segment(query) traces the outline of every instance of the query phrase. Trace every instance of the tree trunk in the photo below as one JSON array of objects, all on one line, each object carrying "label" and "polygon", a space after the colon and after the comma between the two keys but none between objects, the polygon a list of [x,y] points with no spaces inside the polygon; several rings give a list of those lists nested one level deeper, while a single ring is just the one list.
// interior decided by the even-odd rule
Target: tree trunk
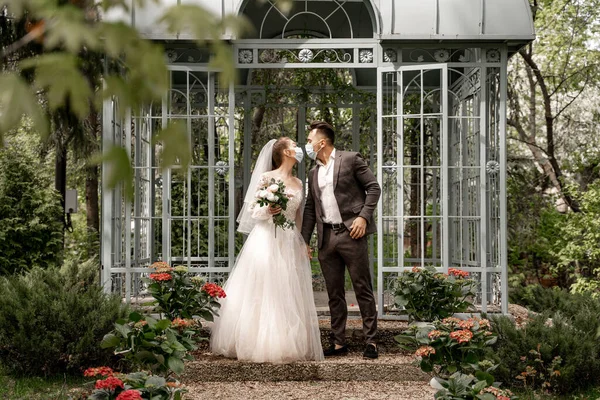
[{"label": "tree trunk", "polygon": [[[88,238],[88,248],[90,252],[89,256],[95,255],[98,251],[100,237],[99,236],[99,166],[88,163],[86,170],[86,180],[85,184],[86,196],[86,218]],[[91,141],[96,145],[97,143],[100,126],[99,121],[99,116],[97,110],[93,107],[90,115],[88,119],[90,123],[88,128]]]},{"label": "tree trunk", "polygon": [[61,219],[63,223],[63,246],[64,244],[64,236],[66,224],[64,209],[65,205],[66,189],[67,178],[66,174],[67,166],[67,148],[63,144],[59,144],[56,149],[55,162],[55,187],[56,191],[60,194],[61,203],[63,211],[61,215]]}]

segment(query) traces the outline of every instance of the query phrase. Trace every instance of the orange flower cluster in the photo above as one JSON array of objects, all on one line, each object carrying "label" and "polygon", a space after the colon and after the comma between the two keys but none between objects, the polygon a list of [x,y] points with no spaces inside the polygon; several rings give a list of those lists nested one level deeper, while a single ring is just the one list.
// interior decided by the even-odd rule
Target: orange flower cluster
[{"label": "orange flower cluster", "polygon": [[174,318],[172,322],[171,326],[175,328],[184,328],[189,327],[195,325],[195,321],[191,319]]},{"label": "orange flower cluster", "polygon": [[460,321],[458,324],[458,326],[462,329],[471,330],[475,325],[475,320],[472,318],[468,318],[470,319]]},{"label": "orange flower cluster", "polygon": [[461,321],[460,319],[453,317],[447,317],[449,318],[444,318],[441,323],[447,326],[457,326]]},{"label": "orange flower cluster", "polygon": [[165,262],[161,261],[159,261],[154,263],[148,268],[155,269],[156,273],[161,273],[170,272],[174,269]]},{"label": "orange flower cluster", "polygon": [[430,346],[421,346],[415,353],[415,355],[419,357],[426,357],[430,355],[435,354],[436,352],[434,348]]},{"label": "orange flower cluster", "polygon": [[149,275],[150,279],[152,279],[158,282],[164,281],[168,281],[172,279],[172,275],[168,273],[154,273]]},{"label": "orange flower cluster", "polygon": [[96,389],[103,389],[114,390],[117,388],[124,388],[124,383],[119,379],[113,376],[110,376],[103,380],[97,380],[95,386]]},{"label": "orange flower cluster", "polygon": [[510,396],[514,395],[513,394],[510,390],[506,389],[502,389],[492,386],[491,386],[484,389],[479,394],[490,393],[495,396],[497,400],[510,400]]},{"label": "orange flower cluster", "polygon": [[435,340],[443,335],[443,332],[442,332],[438,330],[433,330],[428,333],[429,340]]},{"label": "orange flower cluster", "polygon": [[464,343],[468,342],[472,339],[473,335],[473,333],[469,330],[464,329],[462,330],[455,331],[450,333],[450,338],[454,340],[458,341],[458,343]]},{"label": "orange flower cluster", "polygon": [[104,376],[106,377],[113,376],[114,372],[110,367],[102,366],[101,367],[89,368],[84,371],[84,376],[87,377]]},{"label": "orange flower cluster", "polygon": [[116,400],[143,400],[141,394],[142,393],[137,390],[130,389],[122,392],[116,397]]},{"label": "orange flower cluster", "polygon": [[420,272],[420,269],[417,267],[413,267],[412,270],[413,273],[416,273]]},{"label": "orange flower cluster", "polygon": [[485,319],[481,319],[477,321],[479,322],[480,328],[485,329],[491,329],[491,325],[489,321],[490,320]]},{"label": "orange flower cluster", "polygon": [[216,298],[225,298],[226,294],[224,290],[219,286],[213,283],[207,283],[202,287],[202,291],[204,291],[209,294],[209,296]]},{"label": "orange flower cluster", "polygon": [[467,278],[469,277],[469,273],[465,271],[460,270],[455,268],[449,268],[448,273],[453,276],[463,278]]}]

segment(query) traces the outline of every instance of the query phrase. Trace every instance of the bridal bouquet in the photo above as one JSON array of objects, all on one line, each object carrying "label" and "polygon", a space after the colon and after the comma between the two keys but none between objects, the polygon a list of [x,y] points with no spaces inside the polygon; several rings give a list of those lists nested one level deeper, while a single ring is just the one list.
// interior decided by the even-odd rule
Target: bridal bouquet
[{"label": "bridal bouquet", "polygon": [[[286,210],[288,201],[292,196],[284,192],[286,188],[283,181],[272,178],[269,180],[265,179],[261,179],[259,188],[256,193],[257,204],[260,206],[267,206],[280,207],[284,211]],[[276,233],[277,227],[284,229],[295,227],[295,222],[289,220],[281,213],[276,215],[273,215],[273,222],[275,226],[275,237]]]}]

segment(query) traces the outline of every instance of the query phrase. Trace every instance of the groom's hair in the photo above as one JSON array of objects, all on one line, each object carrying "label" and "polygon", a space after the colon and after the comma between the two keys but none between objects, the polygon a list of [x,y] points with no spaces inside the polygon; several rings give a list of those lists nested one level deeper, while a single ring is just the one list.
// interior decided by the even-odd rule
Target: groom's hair
[{"label": "groom's hair", "polygon": [[335,134],[334,129],[329,123],[322,121],[313,121],[310,125],[310,131],[311,131],[316,129],[318,133],[322,135],[333,145],[335,141]]},{"label": "groom's hair", "polygon": [[273,144],[272,153],[272,163],[273,169],[277,169],[281,165],[283,161],[283,151],[288,148],[291,140],[289,137],[281,137]]}]

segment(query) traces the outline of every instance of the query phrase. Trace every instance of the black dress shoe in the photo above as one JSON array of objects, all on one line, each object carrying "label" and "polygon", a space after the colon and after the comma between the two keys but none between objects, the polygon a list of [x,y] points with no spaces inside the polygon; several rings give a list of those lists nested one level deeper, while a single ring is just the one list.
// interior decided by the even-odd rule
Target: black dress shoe
[{"label": "black dress shoe", "polygon": [[348,347],[344,345],[343,347],[335,349],[335,345],[330,345],[332,346],[324,351],[324,356],[328,357],[333,356],[344,355],[348,353]]},{"label": "black dress shoe", "polygon": [[378,357],[378,352],[376,346],[373,344],[367,344],[367,346],[363,354],[363,357],[373,359],[377,359]]}]

